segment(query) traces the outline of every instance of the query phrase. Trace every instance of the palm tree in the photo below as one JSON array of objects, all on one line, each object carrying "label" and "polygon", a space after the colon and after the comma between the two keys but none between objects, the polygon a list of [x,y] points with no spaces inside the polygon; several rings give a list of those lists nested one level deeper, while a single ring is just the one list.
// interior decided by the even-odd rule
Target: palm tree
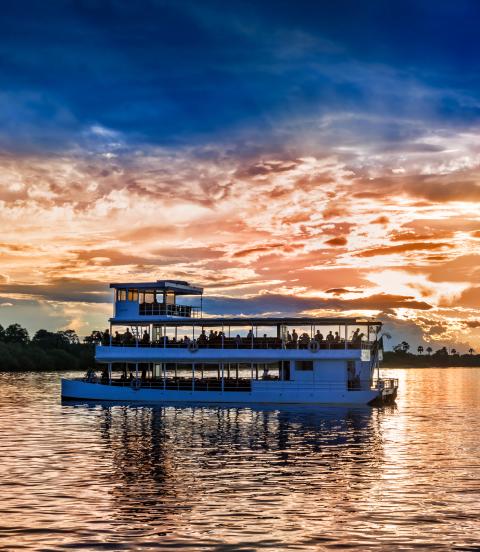
[{"label": "palm tree", "polygon": [[475,352],[473,348],[470,348],[468,351],[470,355],[473,355],[474,351]]},{"label": "palm tree", "polygon": [[454,355],[458,354],[457,353],[456,349],[454,348],[451,349],[451,354]]},{"label": "palm tree", "polygon": [[407,353],[410,348],[410,346],[407,341],[402,341],[401,346],[402,351],[406,353]]},{"label": "palm tree", "polygon": [[418,346],[417,351],[420,356],[424,351],[424,350],[423,346],[419,345],[421,346]]},{"label": "palm tree", "polygon": [[432,355],[430,354],[434,351],[433,350],[430,346],[426,348],[426,353],[427,351],[428,355]]}]

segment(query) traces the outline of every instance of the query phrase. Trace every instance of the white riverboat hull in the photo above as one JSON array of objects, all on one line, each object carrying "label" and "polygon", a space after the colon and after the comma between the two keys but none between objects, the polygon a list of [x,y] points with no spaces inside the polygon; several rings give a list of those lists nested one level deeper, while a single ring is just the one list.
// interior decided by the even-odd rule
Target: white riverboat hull
[{"label": "white riverboat hull", "polygon": [[252,391],[212,391],[168,390],[147,387],[135,389],[128,385],[122,386],[86,382],[79,380],[72,380],[62,379],[62,398],[67,399],[109,401],[122,401],[142,403],[156,403],[160,404],[173,403],[226,403],[252,405],[257,404],[320,404],[343,405],[364,405],[374,402],[385,402],[386,397],[385,391],[373,390],[343,390],[330,387],[319,388],[289,385],[289,382],[252,382]]}]

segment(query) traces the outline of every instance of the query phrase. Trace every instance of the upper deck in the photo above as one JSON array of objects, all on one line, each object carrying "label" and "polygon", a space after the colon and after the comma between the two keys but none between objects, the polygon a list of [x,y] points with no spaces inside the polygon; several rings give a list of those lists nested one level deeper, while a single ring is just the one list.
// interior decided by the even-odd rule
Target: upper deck
[{"label": "upper deck", "polygon": [[[109,286],[115,290],[114,303],[114,315],[111,322],[135,323],[150,322],[174,319],[188,319],[194,317],[200,317],[202,313],[202,306],[203,288],[192,285],[187,282],[174,280],[159,280],[155,282],[131,283],[113,283]],[[200,305],[182,304],[177,304],[178,296],[200,296]]]}]

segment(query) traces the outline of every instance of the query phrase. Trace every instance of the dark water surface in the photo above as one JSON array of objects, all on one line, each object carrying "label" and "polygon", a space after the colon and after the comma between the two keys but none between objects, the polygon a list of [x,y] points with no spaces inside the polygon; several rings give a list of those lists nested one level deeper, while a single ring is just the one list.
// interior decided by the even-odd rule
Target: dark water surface
[{"label": "dark water surface", "polygon": [[383,409],[363,408],[248,408],[61,405],[58,374],[0,374],[0,549],[65,550],[81,547],[86,550],[326,550],[330,549],[387,550],[433,549],[448,550],[480,550],[480,369],[433,369],[387,370],[387,374],[401,379],[397,406]]}]

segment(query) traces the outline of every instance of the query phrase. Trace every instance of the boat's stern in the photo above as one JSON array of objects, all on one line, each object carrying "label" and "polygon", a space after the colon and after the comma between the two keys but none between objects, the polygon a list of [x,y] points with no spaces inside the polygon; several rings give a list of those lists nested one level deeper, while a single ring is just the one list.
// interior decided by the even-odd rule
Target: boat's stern
[{"label": "boat's stern", "polygon": [[398,390],[398,379],[392,378],[381,378],[376,380],[375,380],[373,389],[377,390],[377,394],[373,400],[369,404],[374,406],[379,405],[384,405],[393,404],[397,396]]}]

